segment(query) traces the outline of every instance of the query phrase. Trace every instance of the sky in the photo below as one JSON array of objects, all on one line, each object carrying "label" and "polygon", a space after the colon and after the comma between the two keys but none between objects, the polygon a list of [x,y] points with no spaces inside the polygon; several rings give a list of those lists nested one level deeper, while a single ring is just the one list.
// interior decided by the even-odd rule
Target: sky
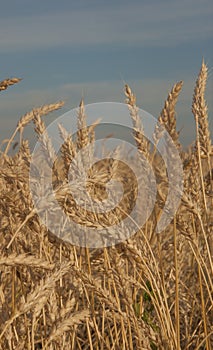
[{"label": "sky", "polygon": [[[195,137],[194,121],[191,111],[191,107],[193,91],[203,57],[208,66],[209,74],[206,95],[209,111],[209,121],[212,134],[213,126],[213,2],[209,0],[134,0],[130,1],[124,0],[90,0],[34,1],[30,0],[0,1],[0,80],[16,76],[24,80],[0,94],[0,141],[10,137],[21,116],[35,107],[60,100],[66,101],[63,109],[45,118],[47,124],[68,110],[77,107],[83,95],[86,104],[97,102],[124,102],[125,98],[123,91],[124,86],[127,82],[136,94],[138,106],[157,118],[162,108],[168,93],[177,81],[184,80],[184,85],[177,106],[177,123],[181,133],[181,141],[187,147]],[[33,132],[33,125],[26,130],[30,136]]]}]

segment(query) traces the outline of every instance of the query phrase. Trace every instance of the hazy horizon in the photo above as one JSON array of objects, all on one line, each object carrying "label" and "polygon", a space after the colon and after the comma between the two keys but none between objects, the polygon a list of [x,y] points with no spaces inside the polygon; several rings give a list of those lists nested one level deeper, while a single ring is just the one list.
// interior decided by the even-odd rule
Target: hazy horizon
[{"label": "hazy horizon", "polygon": [[[213,4],[210,0],[182,0],[178,2],[162,1],[116,1],[80,1],[72,2],[64,0],[59,3],[21,0],[16,3],[9,1],[5,2],[1,1],[0,24],[1,58],[1,71],[0,80],[14,76],[24,79],[18,84],[1,93],[0,128],[0,142],[4,139],[9,138],[21,116],[35,107],[61,100],[65,100],[64,108],[45,118],[47,124],[68,110],[76,107],[83,95],[86,104],[97,102],[124,102],[125,98],[123,90],[126,81],[136,94],[138,106],[157,118],[163,106],[168,93],[177,81],[183,80],[184,84],[177,106],[177,125],[181,132],[180,137],[183,144],[188,145],[194,140],[195,130],[191,107],[193,91],[203,57],[209,68],[209,75],[206,94],[206,98],[209,110],[209,120],[211,133],[213,129],[212,113],[213,109],[213,80],[212,76],[213,58],[213,26],[212,22]],[[27,135],[32,136],[31,126]]]}]

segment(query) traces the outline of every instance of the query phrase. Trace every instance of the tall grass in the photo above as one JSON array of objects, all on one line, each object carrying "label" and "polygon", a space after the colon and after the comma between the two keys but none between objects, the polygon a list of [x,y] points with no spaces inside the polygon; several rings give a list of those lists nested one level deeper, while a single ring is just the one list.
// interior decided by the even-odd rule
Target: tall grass
[{"label": "tall grass", "polygon": [[[212,317],[213,313],[213,265],[212,261],[213,249],[212,243],[213,211],[213,150],[209,133],[207,107],[204,96],[208,70],[203,61],[195,86],[192,106],[196,127],[196,138],[193,146],[186,152],[181,145],[177,129],[175,107],[183,82],[177,82],[169,93],[162,111],[159,115],[154,137],[155,143],[154,148],[145,137],[137,112],[136,97],[129,86],[125,86],[126,101],[133,124],[133,133],[139,152],[148,159],[158,179],[156,204],[152,214],[144,226],[128,240],[115,246],[99,249],[91,249],[74,246],[57,238],[41,223],[33,205],[28,182],[31,157],[29,141],[23,138],[23,131],[26,125],[33,121],[38,138],[43,134],[43,146],[50,160],[55,158],[55,151],[46,131],[43,116],[52,111],[62,107],[63,103],[59,102],[34,109],[21,118],[13,135],[0,154],[0,349],[86,349],[90,350],[135,349],[203,349],[210,350],[213,343]],[[66,213],[80,222],[83,211],[76,210],[75,203],[71,197],[67,203],[66,187],[69,166],[79,149],[95,142],[95,128],[98,123],[87,128],[84,104],[82,100],[79,107],[77,139],[71,138],[61,124],[59,129],[63,142],[60,158],[54,164],[54,185],[58,198]],[[184,171],[184,192],[181,200],[181,204],[170,225],[160,234],[155,233],[156,224],[161,215],[168,191],[168,182],[165,165],[157,150],[157,144],[162,136],[162,126],[168,131],[181,155]],[[105,184],[112,177],[121,179],[125,175],[128,179],[125,184],[123,205],[109,217],[105,218],[105,223],[113,223],[123,212],[128,213],[135,198],[134,177],[126,172],[126,168],[118,162],[111,164],[101,162],[91,171],[88,186],[91,195],[97,198],[103,198],[105,194]],[[0,83],[0,92],[12,85],[18,83],[19,79],[7,79]],[[87,225],[94,225],[104,217],[85,215]],[[10,152],[14,144],[16,133],[20,133],[20,140],[16,151]]]}]

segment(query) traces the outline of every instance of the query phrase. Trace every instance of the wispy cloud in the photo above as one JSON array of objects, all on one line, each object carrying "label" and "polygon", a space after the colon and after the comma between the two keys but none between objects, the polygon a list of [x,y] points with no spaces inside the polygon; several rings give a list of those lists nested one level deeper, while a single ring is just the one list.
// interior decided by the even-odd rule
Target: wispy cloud
[{"label": "wispy cloud", "polygon": [[58,11],[43,13],[29,16],[22,16],[7,18],[1,18],[0,25],[0,32],[1,52],[11,52],[19,50],[33,50],[53,48],[68,46],[74,46],[79,47],[83,45],[107,45],[112,44],[120,46],[125,45],[144,46],[171,46],[189,42],[195,40],[211,39],[213,31],[212,19],[213,11],[213,3],[209,0],[182,0],[182,1],[140,2],[136,2],[133,7],[131,2],[124,2],[124,6],[118,7],[112,3],[108,6],[74,9],[60,12],[60,2]]}]

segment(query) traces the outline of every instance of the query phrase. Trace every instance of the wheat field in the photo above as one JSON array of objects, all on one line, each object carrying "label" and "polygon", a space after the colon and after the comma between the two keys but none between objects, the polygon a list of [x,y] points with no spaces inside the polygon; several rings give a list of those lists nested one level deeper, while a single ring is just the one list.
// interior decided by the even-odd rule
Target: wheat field
[{"label": "wheat field", "polygon": [[[210,350],[213,343],[213,329],[212,325],[213,313],[213,243],[212,239],[213,223],[213,151],[209,130],[207,104],[204,97],[208,73],[207,65],[203,62],[195,84],[192,107],[196,129],[196,136],[193,145],[185,150],[179,140],[179,133],[176,127],[176,104],[183,85],[182,81],[175,84],[169,93],[159,117],[154,137],[155,143],[154,148],[143,134],[143,128],[139,125],[136,101],[136,97],[128,85],[124,89],[133,127],[133,133],[139,154],[144,155],[151,165],[158,179],[156,203],[152,213],[144,226],[128,239],[114,246],[95,249],[75,246],[56,237],[41,223],[32,201],[28,180],[32,155],[28,140],[24,138],[23,133],[25,127],[32,122],[38,138],[45,133],[44,115],[63,107],[63,101],[35,108],[21,117],[10,140],[2,145],[0,151],[0,349],[32,349],[113,350],[202,349]],[[68,199],[65,193],[69,166],[79,149],[95,141],[96,124],[87,128],[83,99],[79,106],[77,139],[69,138],[67,132],[61,125],[59,131],[63,141],[60,156],[54,163],[53,180],[57,198],[67,215],[80,222],[83,211],[76,210],[73,198]],[[184,173],[181,203],[173,219],[167,228],[160,234],[155,233],[156,224],[162,212],[168,190],[168,181],[165,164],[155,148],[162,136],[162,126],[167,130],[180,154]],[[126,169],[115,162],[111,168],[104,162],[100,162],[94,172],[90,174],[91,182],[87,185],[91,195],[99,199],[104,197],[106,182],[113,176],[120,179],[128,174],[122,206],[105,219],[105,225],[114,222],[124,212],[129,212],[135,199],[135,178]],[[20,78],[4,79],[0,84],[1,99],[7,88],[19,82]],[[54,158],[54,150],[47,133],[43,140],[43,146],[49,158]],[[92,213],[83,217],[87,225],[95,225]],[[18,133],[19,143],[14,141]],[[96,223],[100,221],[104,219],[96,217]]]}]

